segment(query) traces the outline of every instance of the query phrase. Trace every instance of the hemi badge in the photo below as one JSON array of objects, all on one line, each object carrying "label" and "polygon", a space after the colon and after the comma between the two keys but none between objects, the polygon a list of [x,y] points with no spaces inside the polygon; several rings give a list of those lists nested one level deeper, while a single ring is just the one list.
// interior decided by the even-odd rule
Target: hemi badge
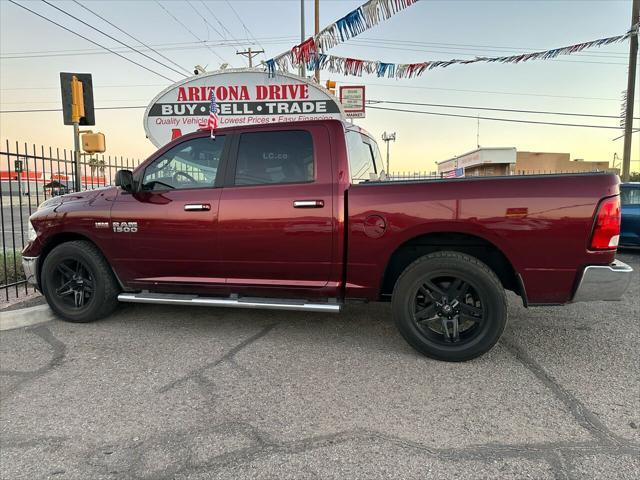
[{"label": "hemi badge", "polygon": [[95,222],[95,228],[101,229],[104,228],[109,228],[109,222]]}]

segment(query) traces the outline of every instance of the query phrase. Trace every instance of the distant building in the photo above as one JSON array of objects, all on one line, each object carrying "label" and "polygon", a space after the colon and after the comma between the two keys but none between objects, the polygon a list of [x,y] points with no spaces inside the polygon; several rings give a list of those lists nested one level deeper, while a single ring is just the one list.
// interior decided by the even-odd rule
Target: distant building
[{"label": "distant building", "polygon": [[515,147],[506,147],[502,148],[480,148],[438,163],[438,173],[444,176],[452,176],[448,173],[460,168],[464,169],[463,176],[494,176],[509,175],[514,172],[517,156],[517,152]]},{"label": "distant building", "polygon": [[579,159],[571,161],[569,153],[537,152],[531,152],[517,151],[515,147],[504,147],[500,148],[480,148],[438,163],[438,174],[445,177],[462,176],[498,176],[520,174],[557,173],[602,171],[613,171],[617,173],[617,169],[610,169],[608,161],[601,161],[589,162]]},{"label": "distant building", "polygon": [[562,173],[579,172],[602,171],[614,171],[609,166],[609,161],[585,161],[581,159],[570,160],[570,153],[531,152],[517,152],[517,159],[515,169],[515,174],[534,173]]}]

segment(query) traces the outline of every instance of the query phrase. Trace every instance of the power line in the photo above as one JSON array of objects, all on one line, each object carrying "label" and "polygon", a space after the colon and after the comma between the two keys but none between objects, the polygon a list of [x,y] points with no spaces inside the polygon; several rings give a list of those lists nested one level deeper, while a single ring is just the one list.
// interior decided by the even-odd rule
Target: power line
[{"label": "power line", "polygon": [[114,51],[107,47],[99,43],[92,40],[87,37],[68,28],[26,7],[20,4],[13,0],[7,0],[11,3],[65,30],[71,33],[88,41],[93,44],[102,48],[114,54],[123,59],[140,67],[173,83],[174,80],[143,65],[119,53]]},{"label": "power line", "polygon": [[[620,130],[620,127],[600,125],[580,124],[574,124],[554,122],[550,122],[527,120],[510,119],[495,117],[489,117],[466,115],[435,112],[431,112],[416,110],[387,108],[383,107],[369,106],[368,108],[388,111],[392,111],[404,113],[414,113],[439,116],[475,119],[509,122],[529,124],[561,126],[589,128],[614,129]],[[63,109],[26,109],[24,110],[0,110],[0,114],[15,113],[28,113],[51,112],[59,112]],[[96,107],[96,110],[138,109],[146,109],[148,106],[115,106],[111,107]]]},{"label": "power line", "polygon": [[[401,40],[385,39],[368,37],[361,39],[353,39],[354,43],[362,41],[401,46],[406,45],[431,47],[460,50],[460,47],[469,50],[504,52],[516,52],[529,51],[533,52],[547,49],[544,48],[517,47],[513,46],[500,46],[469,44],[448,43],[430,42],[425,42],[405,40]],[[616,58],[627,59],[626,54],[599,50],[595,52],[586,53],[580,52],[580,56],[590,56],[602,58]]]},{"label": "power line", "polygon": [[[57,50],[47,50],[7,52],[1,57],[4,58],[12,58],[11,55],[49,54],[52,54],[70,52],[75,52],[79,54],[87,53],[105,53],[100,49],[59,49]],[[203,46],[203,44],[207,44],[210,46],[222,46],[227,45],[228,40],[220,41],[217,42],[200,40],[196,42],[192,41],[182,42],[174,42],[151,44],[151,46],[156,47],[160,50],[167,50],[167,48],[158,48],[161,47],[190,46]],[[260,37],[264,43],[270,43],[297,40],[299,38],[295,36],[269,36],[267,37]],[[234,39],[238,44],[242,45],[247,42],[235,39]],[[114,47],[118,49],[122,47]]]},{"label": "power line", "polygon": [[[53,112],[60,112],[62,111],[61,107],[56,109],[36,109],[14,110],[0,110],[0,114],[15,113],[30,113]],[[111,107],[94,107],[94,110],[110,110],[133,109],[146,109],[148,106],[113,106]]]},{"label": "power line", "polygon": [[[94,89],[97,88],[122,88],[145,87],[166,87],[166,84],[158,84],[131,84],[109,85],[94,85]],[[0,88],[0,91],[11,91],[34,90],[54,90],[59,91],[61,87],[26,87],[4,88]]]},{"label": "power line", "polygon": [[[172,64],[186,72],[191,76],[191,72],[178,64],[169,58],[159,52],[149,45],[145,43],[140,40],[114,24],[105,18],[81,3],[76,0],[72,0],[78,5],[91,13],[116,29],[155,53]],[[183,74],[180,71],[172,70],[179,74]]]},{"label": "power line", "polygon": [[375,87],[377,86],[395,88],[423,89],[428,90],[449,91],[471,93],[480,93],[506,95],[525,96],[560,98],[574,99],[595,100],[614,100],[619,102],[619,98],[592,97],[559,95],[535,93],[498,91],[459,89],[437,87],[433,87],[410,85],[405,85],[382,83],[376,83],[356,82],[341,80],[340,83],[371,86]]},{"label": "power line", "polygon": [[[343,81],[339,83],[359,84],[357,85],[394,87],[406,89],[427,89],[447,91],[462,92],[494,94],[502,95],[525,96],[560,98],[595,100],[612,100],[619,101],[618,98],[586,97],[566,96],[537,93],[515,92],[475,90],[453,89],[433,87],[429,87],[405,85],[383,84],[356,82],[349,82]],[[145,87],[167,86],[164,84],[123,84],[119,85],[101,85],[95,86],[102,88],[122,88]],[[10,88],[0,88],[0,91],[42,90],[58,90],[60,87],[14,87]]]},{"label": "power line", "polygon": [[[439,51],[435,50],[428,50],[404,47],[386,46],[371,43],[367,43],[363,40],[354,40],[353,46],[358,47],[373,47],[379,49],[384,49],[406,51],[411,51],[425,53],[440,53],[451,54],[456,52]],[[555,59],[550,59],[556,62],[571,63],[599,64],[614,65],[627,65],[627,63],[621,62],[607,62],[584,60],[566,60],[554,58]],[[478,56],[476,53],[458,52],[459,55],[466,55],[475,57]]]},{"label": "power line", "polygon": [[123,42],[118,39],[83,20],[69,13],[46,0],[40,0],[44,3],[52,7],[71,18],[72,18],[86,26],[109,38],[143,56],[167,69],[171,70],[176,73],[183,75],[182,73],[167,65],[150,56]]},{"label": "power line", "polygon": [[[182,46],[178,46],[159,48],[156,50],[169,51],[191,50],[198,49],[207,49],[210,47],[242,47],[246,45],[246,41],[237,41],[226,40],[222,41],[210,41],[188,42]],[[27,55],[0,55],[0,60],[14,60],[38,58],[64,57],[69,56],[82,56],[103,55],[109,53],[95,49],[84,51],[73,51],[45,54],[47,53]],[[279,41],[268,41],[263,43],[269,45],[276,45],[289,44],[291,40],[281,40]],[[117,47],[113,49],[122,52],[127,52],[128,50],[121,47]],[[151,51],[153,50],[142,48],[138,49],[142,51]]]},{"label": "power line", "polygon": [[204,7],[216,21],[225,32],[233,39],[239,43],[241,42],[237,39],[235,37],[232,33],[218,18],[215,14],[208,6],[203,0],[200,0],[200,2]]},{"label": "power line", "polygon": [[248,28],[240,16],[229,1],[230,0],[225,0],[225,1],[229,7],[233,12],[243,27],[244,29],[246,34],[250,35],[252,39],[256,42],[261,49],[264,50],[264,49],[263,45],[259,42],[253,34]]},{"label": "power line", "polygon": [[613,129],[620,130],[621,127],[608,126],[602,125],[576,124],[527,120],[510,119],[494,117],[488,117],[468,115],[442,113],[438,112],[431,112],[416,110],[402,109],[398,109],[383,107],[369,106],[368,108],[388,111],[392,111],[404,113],[413,113],[429,115],[451,117],[487,120],[531,124],[545,125],[562,126],[575,127],[592,128]]},{"label": "power line", "polygon": [[208,21],[193,5],[190,0],[186,0],[189,5],[194,11],[198,16],[200,16],[207,26],[214,30],[223,40],[224,36],[214,27]]},{"label": "power line", "polygon": [[[199,41],[201,41],[199,37],[188,27],[181,21],[175,16],[157,0],[154,1],[158,5],[172,18],[186,30],[195,38]],[[226,60],[219,55],[219,54],[209,47],[207,45],[207,49],[221,60],[226,63]]]},{"label": "power line", "polygon": [[[366,103],[372,102],[371,103],[376,104],[381,103],[403,105],[438,107],[479,110],[495,111],[534,114],[542,114],[566,116],[590,117],[599,118],[604,118],[619,119],[620,115],[610,115],[594,114],[570,112],[546,111],[515,109],[507,108],[487,107],[467,106],[446,104],[426,103],[383,100],[370,100]],[[634,117],[634,119],[640,119],[640,117]]]},{"label": "power line", "polygon": [[[239,44],[242,44],[242,42],[236,38],[226,26],[221,22],[220,21],[213,11],[209,8],[203,0],[199,0],[202,5],[216,21],[225,32],[235,41]],[[252,63],[250,59],[249,58],[249,62],[248,63],[250,67]]]}]

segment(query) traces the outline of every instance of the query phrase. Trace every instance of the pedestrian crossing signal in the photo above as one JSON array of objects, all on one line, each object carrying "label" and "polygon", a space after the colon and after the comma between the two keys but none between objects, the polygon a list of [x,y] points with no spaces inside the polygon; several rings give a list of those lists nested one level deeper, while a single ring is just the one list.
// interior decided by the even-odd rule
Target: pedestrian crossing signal
[{"label": "pedestrian crossing signal", "polygon": [[336,96],[336,81],[328,80],[326,82],[326,87],[332,95]]}]

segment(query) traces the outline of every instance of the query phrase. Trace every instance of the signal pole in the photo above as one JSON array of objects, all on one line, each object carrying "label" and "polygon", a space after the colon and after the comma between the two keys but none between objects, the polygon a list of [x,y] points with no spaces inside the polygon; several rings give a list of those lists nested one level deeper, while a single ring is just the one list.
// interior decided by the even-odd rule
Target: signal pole
[{"label": "signal pole", "polygon": [[[622,169],[622,181],[630,181],[631,148],[632,144],[634,98],[637,60],[638,52],[638,30],[636,33],[629,38],[630,44],[628,74],[628,80],[626,102],[625,129]],[[640,0],[633,0],[632,7],[632,15],[631,24],[633,28],[639,20],[640,16]]]},{"label": "signal pole", "polygon": [[389,142],[391,141],[395,141],[396,139],[396,133],[394,132],[387,135],[386,131],[385,131],[382,136],[382,140],[386,142],[386,158],[387,168],[386,172],[388,176],[390,172],[389,167],[390,163]]},{"label": "signal pole", "polygon": [[264,50],[254,50],[250,47],[246,50],[242,51],[238,51],[237,50],[236,55],[241,55],[247,57],[249,62],[249,68],[253,68],[253,63],[252,61],[253,57],[254,57],[262,53],[264,53]]}]

